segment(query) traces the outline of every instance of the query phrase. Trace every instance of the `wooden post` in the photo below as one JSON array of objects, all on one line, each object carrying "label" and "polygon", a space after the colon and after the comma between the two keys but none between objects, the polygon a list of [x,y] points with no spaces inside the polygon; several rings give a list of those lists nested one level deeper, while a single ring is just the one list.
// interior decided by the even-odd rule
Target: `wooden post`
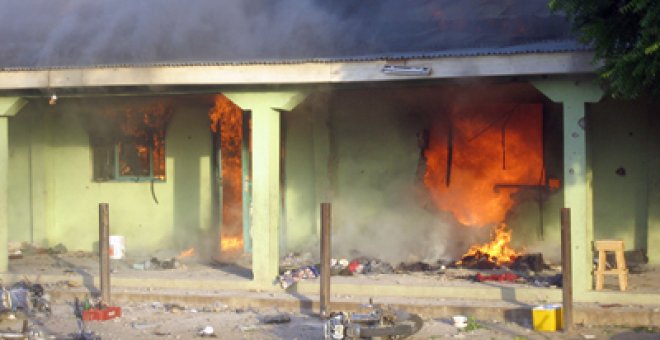
[{"label": "wooden post", "polygon": [[331,203],[321,203],[321,266],[320,270],[321,274],[320,287],[320,314],[321,318],[325,318],[329,317],[330,291],[331,252]]},{"label": "wooden post", "polygon": [[570,208],[561,208],[561,251],[562,273],[562,288],[563,318],[563,326],[564,332],[570,332],[573,328],[573,294],[571,246],[571,223]]},{"label": "wooden post", "polygon": [[104,304],[110,304],[110,270],[109,247],[109,207],[108,203],[99,203],[99,249],[100,271],[100,281],[101,298]]}]

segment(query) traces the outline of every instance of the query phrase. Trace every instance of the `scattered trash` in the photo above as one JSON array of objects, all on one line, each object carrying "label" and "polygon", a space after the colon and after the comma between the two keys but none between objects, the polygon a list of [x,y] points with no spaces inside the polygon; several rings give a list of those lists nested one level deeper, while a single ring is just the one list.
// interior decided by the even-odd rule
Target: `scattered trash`
[{"label": "scattered trash", "polygon": [[543,257],[541,253],[533,253],[531,254],[524,254],[519,256],[515,259],[511,265],[511,269],[522,271],[527,271],[540,272],[547,267],[544,262]]},{"label": "scattered trash", "polygon": [[34,284],[26,280],[16,283],[9,288],[0,286],[0,311],[9,311],[13,313],[17,311],[21,311],[25,313],[33,312],[44,313],[48,316],[50,316],[51,311],[49,294],[46,294],[42,285],[37,283]]},{"label": "scattered trash", "polygon": [[167,312],[174,313],[182,312],[186,310],[186,307],[176,304],[164,304],[163,306]]},{"label": "scattered trash", "polygon": [[83,320],[88,321],[104,321],[116,318],[121,316],[121,311],[120,307],[112,306],[106,306],[108,307],[96,308],[91,308],[87,310],[84,310],[82,316]]},{"label": "scattered trash", "polygon": [[385,309],[370,303],[368,306],[369,311],[365,313],[331,313],[329,318],[324,325],[324,339],[350,339],[380,337],[390,338],[399,337],[404,338],[412,335],[418,332],[423,326],[423,321],[418,315],[390,309]]},{"label": "scattered trash", "polygon": [[562,287],[563,283],[563,277],[561,273],[550,276],[537,276],[531,277],[527,280],[533,285],[539,287]]},{"label": "scattered trash", "polygon": [[125,256],[125,237],[117,235],[109,235],[109,259],[123,259]]},{"label": "scattered trash", "polygon": [[92,299],[88,296],[87,296],[81,301],[76,297],[74,301],[74,313],[77,318],[83,322],[86,321],[104,321],[116,318],[121,316],[121,308],[116,306],[109,306],[100,299]]},{"label": "scattered trash", "polygon": [[9,251],[8,256],[10,260],[21,259],[23,258],[22,250],[18,249],[16,250]]},{"label": "scattered trash", "polygon": [[463,329],[467,327],[467,322],[468,318],[465,316],[461,315],[457,315],[452,317],[453,322],[455,327],[459,329]]},{"label": "scattered trash", "polygon": [[202,337],[215,337],[214,328],[211,326],[205,326],[204,328],[199,331],[199,335]]},{"label": "scattered trash", "polygon": [[592,334],[583,334],[584,339],[596,339],[596,336]]},{"label": "scattered trash", "polygon": [[133,269],[138,270],[160,270],[177,269],[182,267],[182,265],[178,259],[174,257],[166,260],[161,260],[155,257],[150,258],[152,259],[142,262],[134,263],[132,266]]},{"label": "scattered trash", "polygon": [[376,259],[372,259],[364,257],[360,257],[351,261],[344,259],[331,259],[331,275],[350,276],[354,274],[390,274],[395,272],[394,268],[389,263]]},{"label": "scattered trash", "polygon": [[319,277],[319,270],[314,266],[305,266],[300,268],[292,270],[288,270],[282,274],[278,276],[277,280],[281,287],[285,289],[302,280],[315,278]]},{"label": "scattered trash", "polygon": [[418,261],[419,262],[407,263],[400,263],[397,267],[396,271],[400,273],[430,271],[439,269],[441,267],[438,265],[433,265],[424,262]]},{"label": "scattered trash", "polygon": [[514,282],[518,281],[520,277],[519,276],[515,274],[510,272],[505,272],[507,273],[486,275],[479,273],[477,273],[474,277],[475,281],[482,282],[488,281],[509,282]]},{"label": "scattered trash", "polygon": [[299,268],[308,265],[314,264],[314,260],[310,252],[300,254],[302,253],[291,252],[286,255],[281,259],[280,264],[281,267],[289,269]]},{"label": "scattered trash", "polygon": [[261,321],[265,324],[279,324],[288,323],[292,320],[288,314],[278,314],[276,315],[270,315],[262,317]]}]

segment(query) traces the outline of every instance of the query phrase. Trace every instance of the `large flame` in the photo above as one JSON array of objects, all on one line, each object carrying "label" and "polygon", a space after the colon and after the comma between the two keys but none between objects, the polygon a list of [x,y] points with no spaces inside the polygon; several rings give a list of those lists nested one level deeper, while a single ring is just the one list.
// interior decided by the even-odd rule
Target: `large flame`
[{"label": "large flame", "polygon": [[237,252],[242,250],[243,240],[242,205],[242,141],[243,137],[242,124],[243,117],[241,109],[223,95],[218,93],[215,97],[215,105],[209,112],[212,132],[219,133],[221,154],[222,188],[222,225],[220,229],[220,256],[227,252]]},{"label": "large flame", "polygon": [[[462,225],[479,227],[496,225],[505,221],[507,213],[515,204],[512,194],[518,191],[517,185],[537,185],[544,182],[542,144],[542,107],[536,104],[495,104],[491,105],[454,105],[443,118],[435,122],[430,132],[429,142],[425,154],[427,167],[423,181],[429,190],[433,201],[439,210],[450,212]],[[506,256],[514,251],[507,247],[512,234],[501,227],[497,227],[494,241],[484,246],[478,246],[478,250],[498,258],[498,262],[505,261]],[[498,184],[506,185],[498,188]]]},{"label": "large flame", "polygon": [[541,116],[541,105],[515,105],[500,104],[487,106],[455,106],[444,119],[435,123],[432,128],[428,147],[425,153],[427,168],[424,178],[424,184],[428,187],[439,210],[451,212],[460,223],[469,226],[484,226],[502,222],[514,203],[510,195],[518,190],[514,188],[496,190],[496,184],[539,184],[543,179]]},{"label": "large flame", "polygon": [[463,264],[463,260],[469,257],[485,257],[492,262],[499,265],[510,263],[520,254],[509,246],[512,231],[506,229],[506,224],[500,223],[494,230],[493,240],[488,243],[480,245],[474,245],[463,255],[462,259],[456,262],[457,266]]}]

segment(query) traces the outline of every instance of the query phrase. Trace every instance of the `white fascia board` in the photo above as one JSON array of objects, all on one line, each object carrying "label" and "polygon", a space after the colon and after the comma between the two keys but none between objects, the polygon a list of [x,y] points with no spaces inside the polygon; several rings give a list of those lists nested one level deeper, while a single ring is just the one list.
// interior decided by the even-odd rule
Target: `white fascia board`
[{"label": "white fascia board", "polygon": [[[189,66],[131,66],[53,69],[49,70],[10,70],[0,71],[0,90],[13,90],[43,88],[118,86],[217,85],[307,84],[324,83],[341,83],[475,77],[574,74],[594,73],[595,68],[592,62],[593,54],[589,52],[573,52],[569,53],[543,53],[512,55],[501,55],[470,57],[447,57],[431,59],[414,59],[395,63],[382,61],[343,62],[339,63],[327,62],[280,64],[211,65]],[[382,72],[383,67],[389,64],[404,64],[408,66],[428,67],[432,71],[427,75],[393,75]]]}]

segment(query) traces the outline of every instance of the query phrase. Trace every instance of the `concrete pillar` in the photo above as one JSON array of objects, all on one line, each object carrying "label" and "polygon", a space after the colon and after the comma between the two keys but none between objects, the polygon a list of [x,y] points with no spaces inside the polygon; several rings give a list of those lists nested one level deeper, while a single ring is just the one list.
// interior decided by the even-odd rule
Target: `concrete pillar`
[{"label": "concrete pillar", "polygon": [[657,114],[658,108],[650,103],[648,112],[650,124],[649,125],[648,141],[649,145],[648,150],[648,175],[647,190],[648,199],[647,242],[646,246],[649,258],[649,262],[653,264],[660,264],[660,170],[660,139],[660,116]]},{"label": "concrete pillar", "polygon": [[0,272],[7,272],[8,270],[8,187],[8,171],[9,151],[8,124],[9,117],[14,116],[27,102],[20,98],[10,97],[8,98],[0,98]]},{"label": "concrete pillar", "polygon": [[563,103],[563,134],[564,156],[564,182],[563,186],[564,206],[571,209],[571,222],[573,289],[575,295],[591,289],[592,282],[591,277],[591,244],[593,240],[592,222],[593,216],[591,192],[592,189],[588,166],[586,130],[585,103],[598,101],[602,96],[602,90],[590,81],[580,82],[573,80],[535,80],[532,84],[554,102]]},{"label": "concrete pillar", "polygon": [[252,193],[253,204],[252,229],[252,265],[253,279],[256,285],[265,288],[270,287],[279,273],[279,242],[280,202],[280,110],[291,110],[305,98],[301,92],[293,91],[277,91],[275,92],[223,92],[223,94],[243,109],[252,111],[252,174],[253,178]]},{"label": "concrete pillar", "polygon": [[330,180],[329,168],[330,156],[330,142],[331,138],[330,133],[330,110],[329,95],[326,94],[318,98],[318,104],[314,105],[313,119],[312,124],[313,161],[314,185],[315,200],[314,205],[314,212],[316,231],[316,235],[320,235],[321,228],[320,219],[320,203],[325,202],[333,202],[332,191]]}]

